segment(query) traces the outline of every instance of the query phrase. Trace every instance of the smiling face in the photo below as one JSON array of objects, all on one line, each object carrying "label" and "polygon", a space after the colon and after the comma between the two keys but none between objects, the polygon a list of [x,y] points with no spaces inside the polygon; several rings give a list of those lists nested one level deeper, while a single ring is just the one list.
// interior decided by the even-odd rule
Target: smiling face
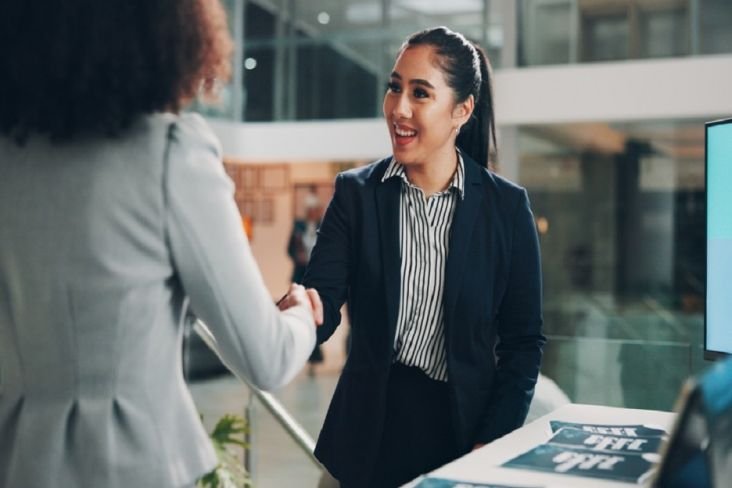
[{"label": "smiling face", "polygon": [[455,160],[455,149],[456,129],[467,121],[472,110],[472,97],[461,103],[456,103],[454,92],[448,85],[444,75],[436,61],[436,54],[433,47],[426,45],[418,45],[403,50],[396,61],[384,99],[383,110],[390,133],[394,157],[403,165],[427,165],[433,162],[447,162]]}]

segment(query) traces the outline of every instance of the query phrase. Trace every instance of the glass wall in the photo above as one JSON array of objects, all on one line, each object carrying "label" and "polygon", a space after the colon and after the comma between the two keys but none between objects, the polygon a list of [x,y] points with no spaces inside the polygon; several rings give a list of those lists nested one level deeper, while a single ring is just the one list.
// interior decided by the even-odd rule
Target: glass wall
[{"label": "glass wall", "polygon": [[732,21],[732,5],[724,0],[521,0],[520,5],[519,65],[526,66],[586,62],[610,61],[724,53],[732,52],[732,31],[728,27]]},{"label": "glass wall", "polygon": [[381,72],[380,57],[383,53],[381,25],[381,1],[307,2],[288,0],[279,0],[274,2],[247,1],[245,12],[244,47],[244,82],[246,89],[244,119],[254,121],[353,118],[371,118],[377,115],[376,108],[377,84]]},{"label": "glass wall", "polygon": [[485,0],[461,0],[447,3],[441,0],[225,0],[224,4],[229,12],[230,27],[238,41],[239,50],[235,64],[236,76],[223,90],[221,102],[210,107],[199,103],[193,108],[208,115],[237,120],[255,121],[306,120],[352,118],[371,118],[381,116],[381,103],[389,72],[401,43],[409,34],[429,26],[446,25],[481,43],[486,49],[494,66],[499,66],[503,41],[502,13],[505,8],[504,2]]},{"label": "glass wall", "polygon": [[[579,126],[524,127],[519,131],[520,182],[528,188],[540,233],[544,275],[546,332],[549,338],[543,368],[576,402],[670,410],[684,379],[705,366],[702,351],[705,216],[704,210],[703,121],[635,124],[583,124]],[[582,139],[572,137],[578,133],[599,135]]]},{"label": "glass wall", "polygon": [[199,105],[194,108],[208,115],[236,120],[257,121],[305,120],[378,117],[387,75],[400,45],[409,34],[429,26],[444,25],[463,33],[486,48],[494,68],[658,58],[726,53],[732,52],[732,3],[726,0],[520,0],[454,0],[450,2],[438,0],[224,0],[233,34],[237,41],[234,78],[223,88],[221,102],[212,106]]}]

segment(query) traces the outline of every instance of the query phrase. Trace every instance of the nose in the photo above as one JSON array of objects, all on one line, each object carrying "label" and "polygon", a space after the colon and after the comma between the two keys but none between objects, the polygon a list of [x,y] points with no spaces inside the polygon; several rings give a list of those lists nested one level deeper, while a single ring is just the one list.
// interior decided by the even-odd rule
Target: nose
[{"label": "nose", "polygon": [[412,113],[410,104],[408,96],[404,93],[400,93],[395,96],[394,105],[392,111],[393,117],[398,119],[403,118],[410,118]]}]

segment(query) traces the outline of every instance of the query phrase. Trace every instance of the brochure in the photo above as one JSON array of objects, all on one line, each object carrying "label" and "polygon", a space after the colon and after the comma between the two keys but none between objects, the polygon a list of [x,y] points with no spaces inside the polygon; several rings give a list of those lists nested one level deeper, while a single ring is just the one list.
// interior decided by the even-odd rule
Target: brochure
[{"label": "brochure", "polygon": [[639,424],[627,425],[587,424],[550,421],[550,426],[554,435],[544,444],[538,446],[504,463],[505,467],[597,478],[634,483],[641,483],[651,476],[660,459],[658,452],[667,435],[664,429]]},{"label": "brochure", "polygon": [[598,434],[575,428],[569,427],[563,427],[547,442],[551,444],[565,446],[577,449],[588,449],[594,451],[600,451],[608,453],[636,454],[653,453],[657,453],[660,449],[663,438],[659,437],[625,437],[613,435],[608,435]]},{"label": "brochure", "polygon": [[550,421],[551,432],[554,433],[565,427],[570,427],[584,430],[591,433],[624,437],[660,437],[668,435],[667,431],[661,428],[642,425],[617,425],[587,424],[573,423],[558,421]]},{"label": "brochure", "polygon": [[584,449],[577,449],[549,443],[541,445],[506,462],[503,466],[507,467],[533,470],[554,473],[606,479],[634,483],[643,483],[652,473],[652,468],[657,457],[657,454],[646,454],[602,453]]}]

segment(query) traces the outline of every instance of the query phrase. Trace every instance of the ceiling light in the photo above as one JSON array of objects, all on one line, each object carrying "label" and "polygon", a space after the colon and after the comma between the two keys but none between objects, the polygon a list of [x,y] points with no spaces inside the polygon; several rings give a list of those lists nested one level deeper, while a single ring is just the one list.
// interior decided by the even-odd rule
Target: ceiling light
[{"label": "ceiling light", "polygon": [[327,25],[330,21],[330,16],[327,12],[323,11],[318,14],[317,17],[318,22],[323,25]]}]

